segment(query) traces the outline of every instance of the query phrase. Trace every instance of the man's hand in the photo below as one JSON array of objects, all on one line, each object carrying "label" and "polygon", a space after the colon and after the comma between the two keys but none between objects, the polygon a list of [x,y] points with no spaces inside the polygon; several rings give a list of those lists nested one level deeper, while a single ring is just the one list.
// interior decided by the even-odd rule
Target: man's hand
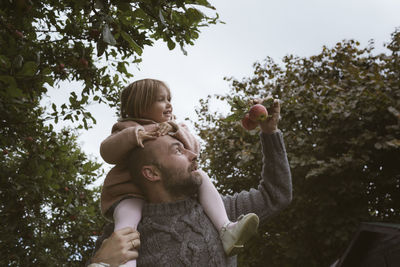
[{"label": "man's hand", "polygon": [[[267,133],[268,134],[276,132],[278,129],[278,122],[280,118],[280,104],[279,99],[274,99],[274,101],[272,107],[268,109],[268,118],[265,120],[260,122],[260,127],[263,133]],[[266,99],[257,99],[253,100],[254,105],[255,104],[260,104]]]},{"label": "man's hand", "polygon": [[104,240],[100,248],[90,262],[95,263],[100,263],[100,262],[109,264],[111,267],[118,266],[125,263],[130,260],[138,259],[138,252],[137,250],[140,246],[140,237],[138,232],[134,230],[130,227],[127,227],[114,232],[109,238]]}]

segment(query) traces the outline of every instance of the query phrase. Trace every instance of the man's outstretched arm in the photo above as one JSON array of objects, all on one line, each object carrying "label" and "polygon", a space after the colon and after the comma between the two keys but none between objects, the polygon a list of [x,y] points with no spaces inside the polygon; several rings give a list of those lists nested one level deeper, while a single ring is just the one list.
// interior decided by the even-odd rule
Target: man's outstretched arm
[{"label": "man's outstretched arm", "polygon": [[256,189],[252,189],[235,194],[231,196],[223,196],[223,200],[228,214],[231,220],[235,220],[238,216],[252,212],[258,214],[261,224],[269,218],[287,206],[292,201],[292,183],[290,170],[282,134],[278,129],[277,125],[280,117],[280,105],[278,100],[275,100],[273,107],[269,110],[270,118],[260,123],[261,132],[260,137],[262,145],[263,161],[263,165],[260,183]]},{"label": "man's outstretched arm", "polygon": [[252,189],[235,194],[231,196],[223,196],[223,200],[228,214],[231,220],[235,220],[238,216],[252,212],[258,215],[262,224],[267,219],[287,206],[292,201],[292,186],[291,175],[281,132],[277,132],[270,134],[261,133],[260,136],[262,144],[263,156],[263,166],[260,183],[257,189]]}]

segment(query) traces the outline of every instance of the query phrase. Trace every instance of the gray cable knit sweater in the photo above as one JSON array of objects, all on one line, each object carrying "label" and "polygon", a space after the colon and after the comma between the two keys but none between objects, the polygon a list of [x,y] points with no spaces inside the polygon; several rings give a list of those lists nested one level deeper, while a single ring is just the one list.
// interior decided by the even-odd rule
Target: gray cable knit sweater
[{"label": "gray cable knit sweater", "polygon": [[[208,266],[237,266],[236,256],[226,257],[217,231],[196,199],[189,198],[178,202],[157,204],[145,204],[142,213],[142,220],[137,229],[141,234],[141,247],[139,251],[138,267],[157,266],[197,266],[201,267]],[[290,203],[292,196],[292,187],[290,170],[281,131],[273,134],[260,134],[263,153],[263,166],[259,188],[241,192],[230,196],[222,196],[229,217],[232,221],[242,214],[253,212],[259,216],[261,224]],[[111,233],[103,233],[107,236]]]}]

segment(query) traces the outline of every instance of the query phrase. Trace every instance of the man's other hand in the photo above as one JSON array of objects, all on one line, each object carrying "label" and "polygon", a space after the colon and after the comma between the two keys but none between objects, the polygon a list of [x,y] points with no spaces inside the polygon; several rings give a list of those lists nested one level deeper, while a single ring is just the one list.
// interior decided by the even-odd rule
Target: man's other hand
[{"label": "man's other hand", "polygon": [[134,260],[138,258],[138,252],[137,250],[140,246],[140,237],[139,233],[130,227],[127,227],[116,231],[108,238],[104,240],[100,248],[90,262],[95,263],[105,263],[110,265],[111,267],[118,266],[125,263],[130,260]]}]

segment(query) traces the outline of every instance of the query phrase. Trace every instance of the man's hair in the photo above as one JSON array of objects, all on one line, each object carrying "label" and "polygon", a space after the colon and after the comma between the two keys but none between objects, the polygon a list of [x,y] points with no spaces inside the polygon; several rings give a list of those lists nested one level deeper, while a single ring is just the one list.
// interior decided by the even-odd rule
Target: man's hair
[{"label": "man's hair", "polygon": [[154,79],[143,79],[134,82],[129,85],[122,90],[120,98],[121,102],[121,107],[120,105],[121,113],[121,118],[140,118],[143,112],[146,112],[150,107],[156,100],[156,93],[161,87],[165,87],[170,96],[170,90],[166,83],[162,81]]},{"label": "man's hair", "polygon": [[155,156],[154,150],[151,146],[152,141],[145,143],[147,144],[143,147],[138,147],[134,148],[130,153],[128,160],[128,166],[132,181],[145,193],[145,189],[143,185],[144,179],[145,179],[142,174],[141,170],[144,165],[150,165],[159,166]]}]

